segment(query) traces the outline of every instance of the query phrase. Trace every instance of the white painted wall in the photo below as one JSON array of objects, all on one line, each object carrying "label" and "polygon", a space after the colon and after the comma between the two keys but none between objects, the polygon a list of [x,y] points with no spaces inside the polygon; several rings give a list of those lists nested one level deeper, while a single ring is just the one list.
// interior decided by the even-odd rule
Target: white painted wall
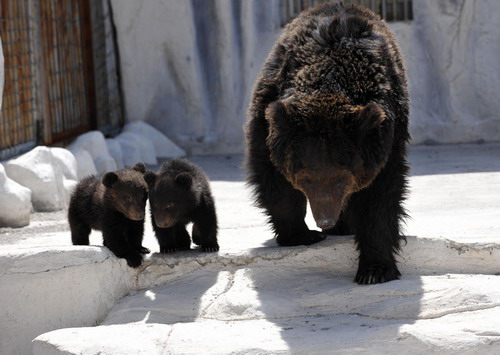
[{"label": "white painted wall", "polygon": [[500,54],[500,22],[496,19],[500,11],[500,2],[493,0],[413,0],[414,21],[409,24],[397,23],[391,25],[397,36],[406,59],[412,99],[411,132],[414,143],[448,143],[490,141],[500,141],[500,62],[498,58]]},{"label": "white painted wall", "polygon": [[[158,129],[191,154],[216,153],[238,153],[243,151],[243,126],[253,83],[262,63],[281,29],[279,25],[279,1],[257,0],[234,1],[226,0],[204,1],[150,0],[146,1],[124,0],[112,0],[120,54],[127,121],[144,120]],[[414,0],[414,20],[409,23],[392,23],[407,61],[412,97],[411,131],[414,143],[450,143],[500,140],[500,101],[497,97],[500,90],[500,41],[500,24],[495,17],[500,11],[500,2],[493,0]]]},{"label": "white painted wall", "polygon": [[132,0],[113,0],[112,5],[118,39],[127,121],[145,120],[190,153],[198,154],[209,153],[233,153],[242,151],[243,133],[242,127],[253,83],[262,63],[277,35],[279,28],[278,2],[253,0],[243,1],[220,0],[214,1],[195,0],[191,1],[161,0],[138,1]]}]

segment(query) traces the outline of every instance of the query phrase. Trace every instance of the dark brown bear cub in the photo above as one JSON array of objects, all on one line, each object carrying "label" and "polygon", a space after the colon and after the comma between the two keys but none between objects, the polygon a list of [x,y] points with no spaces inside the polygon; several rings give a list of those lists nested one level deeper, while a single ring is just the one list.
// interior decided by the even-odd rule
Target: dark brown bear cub
[{"label": "dark brown bear cub", "polygon": [[217,239],[217,220],[214,200],[211,193],[208,179],[202,170],[194,164],[183,159],[175,159],[164,163],[161,167],[159,174],[149,171],[144,176],[149,188],[149,196],[153,228],[159,243],[161,253],[167,253],[179,250],[190,250],[191,238],[185,227],[187,223],[193,222],[192,235],[193,242],[201,247],[201,251],[210,252],[219,250]]},{"label": "dark brown bear cub", "polygon": [[[256,82],[246,126],[248,179],[253,188],[258,205],[267,212],[279,245],[312,244],[324,239],[324,233],[339,234],[354,234],[359,254],[359,265],[355,280],[358,284],[371,284],[389,281],[400,277],[395,258],[403,238],[400,232],[400,223],[405,213],[401,204],[405,196],[407,168],[405,157],[408,138],[408,96],[406,75],[401,56],[393,35],[383,21],[369,10],[359,6],[328,3],[306,11],[288,25],[272,50]],[[304,221],[307,199],[310,204],[316,224],[323,232],[309,230]]]},{"label": "dark brown bear cub", "polygon": [[151,252],[146,248],[142,246],[146,200],[148,196],[147,185],[142,175],[147,171],[143,163],[138,163],[132,168],[106,173],[102,178],[90,176],[82,180],[77,186],[71,197],[68,214],[71,231],[73,245],[88,245],[91,228],[102,231],[104,246],[108,247],[117,257],[125,258],[129,266],[138,267],[142,262],[142,254]]}]

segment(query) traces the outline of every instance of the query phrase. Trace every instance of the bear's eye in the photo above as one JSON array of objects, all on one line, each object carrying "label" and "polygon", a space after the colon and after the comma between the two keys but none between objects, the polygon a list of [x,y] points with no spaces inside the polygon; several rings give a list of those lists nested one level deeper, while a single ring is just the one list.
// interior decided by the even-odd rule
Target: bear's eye
[{"label": "bear's eye", "polygon": [[164,209],[172,209],[174,207],[174,203],[166,203],[164,207],[166,208]]},{"label": "bear's eye", "polygon": [[130,196],[128,196],[124,199],[128,202],[132,202],[132,197]]}]

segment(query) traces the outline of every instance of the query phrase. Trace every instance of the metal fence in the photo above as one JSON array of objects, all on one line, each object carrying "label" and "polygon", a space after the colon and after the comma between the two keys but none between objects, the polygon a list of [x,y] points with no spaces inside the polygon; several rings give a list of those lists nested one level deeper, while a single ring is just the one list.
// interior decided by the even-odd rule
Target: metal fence
[{"label": "metal fence", "polygon": [[96,0],[0,0],[0,37],[2,41],[5,60],[5,83],[2,107],[0,114],[0,160],[19,154],[38,144],[50,145],[66,141],[90,129],[100,129],[107,134],[118,131],[123,122],[116,50],[108,1]]},{"label": "metal fence", "polygon": [[12,155],[21,150],[28,150],[36,144],[36,83],[34,63],[34,51],[32,39],[34,34],[33,23],[29,17],[30,10],[26,1],[16,1],[0,0],[0,34],[4,56],[4,75],[5,83],[3,95],[2,108],[0,115],[0,150],[4,149],[3,155]]},{"label": "metal fence", "polygon": [[282,20],[281,22],[283,26],[297,16],[304,10],[310,7],[315,6],[321,3],[330,2],[341,2],[345,4],[353,3],[367,7],[380,16],[385,20],[389,22],[394,21],[409,21],[413,19],[412,0],[345,0],[341,1],[329,0],[285,0],[282,2],[281,15]]}]

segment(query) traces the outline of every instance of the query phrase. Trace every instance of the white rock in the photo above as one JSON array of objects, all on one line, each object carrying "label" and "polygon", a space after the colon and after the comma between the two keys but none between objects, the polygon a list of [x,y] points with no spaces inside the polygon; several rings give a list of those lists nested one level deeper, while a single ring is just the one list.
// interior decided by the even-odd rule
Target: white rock
[{"label": "white rock", "polygon": [[[95,326],[97,319],[103,319],[114,303],[130,291],[134,270],[127,265],[125,259],[118,259],[106,247],[80,246],[52,246],[48,247],[20,248],[10,250],[2,248],[0,252],[0,283],[1,287],[0,298],[0,316],[4,321],[0,322],[0,354],[30,354],[33,338],[47,331],[75,325]],[[70,239],[67,233],[66,240]]]},{"label": "white rock", "polygon": [[64,177],[68,179],[75,180],[77,179],[77,173],[78,171],[77,166],[77,162],[73,154],[69,150],[62,148],[55,147],[57,148],[50,148],[56,162],[59,168],[62,172]]},{"label": "white rock", "polygon": [[[135,133],[129,132],[124,132],[116,137],[121,146],[124,159],[124,166],[131,166],[140,161],[144,162],[146,164],[157,165],[156,153],[152,141],[146,137],[140,135]],[[133,154],[132,151],[135,151],[139,154]],[[127,156],[132,153],[134,156]]]},{"label": "white rock", "polygon": [[63,174],[50,149],[44,146],[39,146],[27,153],[15,159],[10,160],[5,167],[7,174],[11,179],[28,188],[32,191],[32,203],[35,210],[40,212],[61,210],[66,207],[66,199],[63,181]]},{"label": "white rock", "polygon": [[28,225],[30,221],[31,199],[31,190],[19,184],[7,177],[5,170],[2,164],[0,164],[0,227],[22,227]]},{"label": "white rock", "polygon": [[84,149],[78,149],[73,151],[73,153],[77,162],[78,180],[80,180],[90,175],[97,175],[97,170],[94,163],[92,157],[88,151]]},{"label": "white rock", "polygon": [[109,138],[105,140],[110,154],[114,159],[118,170],[119,169],[123,169],[124,167],[122,150],[120,144],[116,139],[112,138]]},{"label": "white rock", "polygon": [[152,126],[142,121],[137,121],[135,122],[131,122],[126,124],[124,128],[124,132],[130,132],[138,134],[152,141],[155,149],[156,155],[159,158],[172,158],[183,157],[187,154],[184,150],[179,147],[158,130]]},{"label": "white rock", "polygon": [[70,199],[73,192],[79,181],[67,179],[63,179],[64,190],[65,190],[66,205],[69,206]]},{"label": "white rock", "polygon": [[67,148],[72,151],[81,148],[85,149],[89,152],[93,159],[97,158],[103,155],[109,155],[107,147],[104,136],[101,131],[91,131],[77,137]]},{"label": "white rock", "polygon": [[84,149],[89,152],[93,160],[98,173],[103,173],[107,171],[111,171],[116,170],[116,164],[110,154],[103,134],[99,131],[92,131],[81,135],[74,140],[68,147],[76,156],[78,150]]},{"label": "white rock", "polygon": [[101,174],[107,172],[111,171],[115,171],[117,170],[117,166],[114,158],[109,155],[105,156],[94,158],[94,162],[97,172]]},{"label": "white rock", "polygon": [[123,162],[124,166],[128,166],[129,167],[142,160],[142,158],[136,143],[134,142],[136,141],[132,141],[125,139],[118,139],[119,138],[116,139],[119,144],[123,154]]}]

